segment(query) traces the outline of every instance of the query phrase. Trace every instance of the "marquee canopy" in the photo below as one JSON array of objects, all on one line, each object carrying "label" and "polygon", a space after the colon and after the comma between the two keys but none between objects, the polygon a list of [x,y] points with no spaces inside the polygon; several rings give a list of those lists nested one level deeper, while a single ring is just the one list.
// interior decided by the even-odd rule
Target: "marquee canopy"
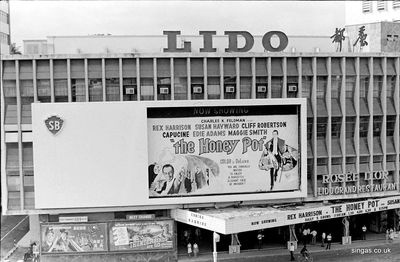
[{"label": "marquee canopy", "polygon": [[262,207],[250,207],[228,208],[214,209],[216,208],[200,210],[195,212],[185,209],[178,209],[172,210],[172,217],[177,221],[209,230],[224,234],[230,234],[275,227],[309,222],[328,219],[348,216],[376,212],[391,209],[400,208],[400,195],[391,197],[371,199],[360,201],[325,205],[321,203],[311,203],[300,206],[284,206]]}]

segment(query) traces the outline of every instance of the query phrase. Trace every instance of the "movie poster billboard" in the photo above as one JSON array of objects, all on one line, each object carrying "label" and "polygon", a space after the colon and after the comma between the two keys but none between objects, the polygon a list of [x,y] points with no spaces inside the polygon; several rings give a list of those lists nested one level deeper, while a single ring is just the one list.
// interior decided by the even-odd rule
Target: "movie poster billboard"
[{"label": "movie poster billboard", "polygon": [[111,222],[109,226],[110,251],[120,251],[124,250],[137,251],[142,251],[158,249],[173,249],[174,224],[174,220],[150,220],[152,221]]},{"label": "movie poster billboard", "polygon": [[168,198],[193,196],[285,192],[300,190],[301,175],[300,154],[300,105],[257,105],[223,106],[167,107],[147,107],[149,198]]},{"label": "movie poster billboard", "polygon": [[83,224],[46,224],[41,226],[41,247],[42,253],[67,253],[88,252],[107,251],[107,240],[106,236],[107,232],[107,223],[95,223],[91,224],[87,223]]}]

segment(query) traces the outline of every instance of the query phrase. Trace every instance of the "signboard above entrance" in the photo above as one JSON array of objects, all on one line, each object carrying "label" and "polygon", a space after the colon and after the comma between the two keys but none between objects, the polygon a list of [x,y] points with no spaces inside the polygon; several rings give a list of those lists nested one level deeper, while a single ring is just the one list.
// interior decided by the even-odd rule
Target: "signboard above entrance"
[{"label": "signboard above entrance", "polygon": [[[228,46],[225,50],[225,52],[247,52],[251,50],[254,44],[254,38],[252,34],[246,31],[225,31],[224,34],[228,36]],[[280,31],[270,31],[265,33],[262,39],[262,44],[265,50],[269,52],[279,52],[284,50],[288,45],[288,38],[286,34]],[[178,31],[164,31],[163,34],[168,36],[168,47],[163,49],[164,52],[191,52],[191,42],[187,41],[183,41],[183,47],[177,47],[177,37],[182,32]],[[216,35],[216,31],[199,31],[199,34],[203,36],[203,47],[198,51],[203,52],[215,52],[218,50],[213,47],[213,40],[212,36]],[[241,47],[238,46],[238,41],[239,37],[244,38],[244,45]],[[279,44],[276,46],[273,45],[273,38],[275,37],[279,39]]]}]

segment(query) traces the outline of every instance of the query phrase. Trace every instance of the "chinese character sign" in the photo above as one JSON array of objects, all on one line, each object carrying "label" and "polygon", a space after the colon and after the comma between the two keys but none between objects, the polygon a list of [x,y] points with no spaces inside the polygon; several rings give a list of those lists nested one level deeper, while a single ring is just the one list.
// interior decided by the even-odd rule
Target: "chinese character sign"
[{"label": "chinese character sign", "polygon": [[358,37],[355,42],[354,41],[353,47],[356,47],[359,42],[360,51],[361,51],[363,47],[368,45],[368,42],[366,41],[367,35],[365,32],[365,26],[362,26],[359,28]]},{"label": "chinese character sign", "polygon": [[345,39],[344,33],[345,29],[346,28],[336,28],[335,33],[329,38],[333,38],[332,43],[336,43],[336,51],[339,52],[337,51],[341,52],[342,50],[342,43]]}]

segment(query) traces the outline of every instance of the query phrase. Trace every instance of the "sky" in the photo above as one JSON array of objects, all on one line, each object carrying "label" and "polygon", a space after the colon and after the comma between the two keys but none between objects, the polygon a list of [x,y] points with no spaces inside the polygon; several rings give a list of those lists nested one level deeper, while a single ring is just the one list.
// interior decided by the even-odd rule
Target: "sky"
[{"label": "sky", "polygon": [[126,35],[162,35],[162,30],[177,30],[185,34],[192,34],[197,35],[199,30],[213,30],[222,35],[224,31],[241,30],[249,31],[252,35],[262,35],[269,31],[280,30],[289,35],[332,35],[336,27],[344,26],[345,22],[344,2],[338,1],[107,1],[63,1],[59,0],[47,1],[26,1],[11,0],[10,5],[11,35],[11,41],[17,43],[17,46],[22,46],[22,40],[35,39],[44,39],[48,36],[101,34]]}]

